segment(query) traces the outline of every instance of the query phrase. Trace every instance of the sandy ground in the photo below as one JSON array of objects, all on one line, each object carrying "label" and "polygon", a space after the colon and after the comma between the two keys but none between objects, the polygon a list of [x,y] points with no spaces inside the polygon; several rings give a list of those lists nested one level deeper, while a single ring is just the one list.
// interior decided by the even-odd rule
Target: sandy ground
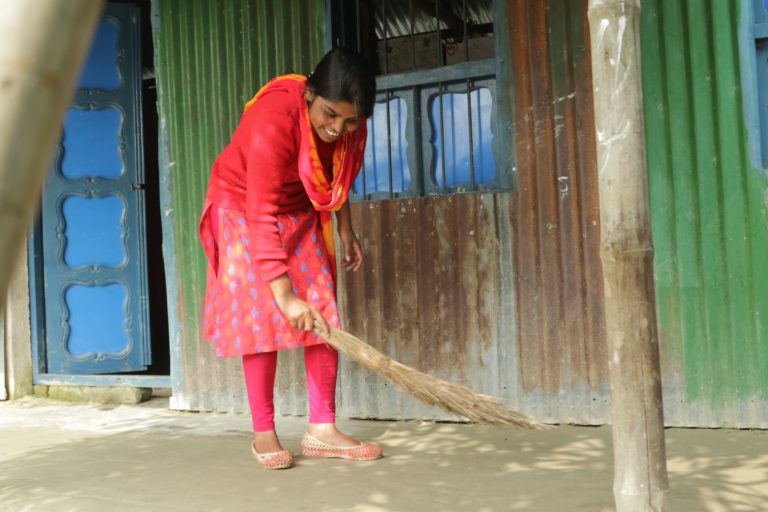
[{"label": "sandy ground", "polygon": [[[461,511],[484,512],[509,511],[613,511],[610,428],[564,426],[542,432],[524,432],[466,425],[407,422],[339,421],[348,432],[383,445],[385,458],[371,463],[297,458],[297,466],[287,471],[264,471],[249,456],[249,417],[235,414],[197,414],[168,411],[167,400],[155,400],[139,406],[74,405],[27,398],[21,401],[0,403],[0,510],[5,511],[294,511]],[[667,435],[671,511],[768,511],[768,431],[669,429]],[[279,418],[278,427],[286,447],[297,454],[305,423],[303,418]]]}]

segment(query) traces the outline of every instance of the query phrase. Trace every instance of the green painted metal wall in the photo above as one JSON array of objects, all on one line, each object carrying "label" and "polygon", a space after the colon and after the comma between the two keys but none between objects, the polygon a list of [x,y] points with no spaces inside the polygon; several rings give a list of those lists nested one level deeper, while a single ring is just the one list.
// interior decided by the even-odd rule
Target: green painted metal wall
[{"label": "green painted metal wall", "polygon": [[739,61],[739,2],[735,0],[643,0],[641,26],[648,161],[657,293],[663,360],[666,423],[672,425],[765,427],[768,423],[768,221],[765,175],[750,165],[743,109]]},{"label": "green painted metal wall", "polygon": [[[325,2],[321,0],[156,0],[153,4],[153,25],[161,139],[161,163],[165,254],[168,280],[173,368],[174,407],[185,409],[243,409],[240,360],[216,362],[210,345],[202,339],[200,314],[205,287],[206,261],[198,239],[197,227],[211,166],[218,153],[228,142],[245,104],[269,78],[289,72],[308,74],[323,54],[325,31]],[[288,378],[299,371],[296,364],[283,364]]]}]

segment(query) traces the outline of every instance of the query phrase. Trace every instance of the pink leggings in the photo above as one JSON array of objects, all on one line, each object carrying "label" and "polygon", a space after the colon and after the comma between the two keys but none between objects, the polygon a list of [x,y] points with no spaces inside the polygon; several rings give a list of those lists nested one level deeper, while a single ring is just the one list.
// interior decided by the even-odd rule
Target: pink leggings
[{"label": "pink leggings", "polygon": [[[310,414],[309,423],[335,423],[335,391],[337,375],[338,352],[324,343],[304,348]],[[274,385],[277,363],[277,352],[266,352],[242,356],[246,386],[252,417],[254,431],[259,432],[274,430]]]}]

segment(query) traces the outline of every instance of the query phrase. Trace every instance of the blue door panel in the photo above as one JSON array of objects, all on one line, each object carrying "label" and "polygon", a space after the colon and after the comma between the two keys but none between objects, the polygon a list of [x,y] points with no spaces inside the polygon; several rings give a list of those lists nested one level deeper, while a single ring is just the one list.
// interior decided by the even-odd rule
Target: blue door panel
[{"label": "blue door panel", "polygon": [[113,180],[121,176],[123,169],[120,135],[122,131],[123,119],[122,111],[112,105],[105,108],[87,109],[74,107],[69,109],[65,119],[63,133],[63,155],[61,165],[61,175],[68,180],[78,180],[91,177]]},{"label": "blue door panel", "polygon": [[129,350],[129,332],[130,324],[126,321],[125,308],[128,295],[125,285],[121,283],[106,283],[101,285],[87,286],[76,284],[67,287],[65,293],[65,304],[68,314],[67,352],[75,357],[82,357],[98,353],[100,357],[109,357],[118,358]]},{"label": "blue door panel", "polygon": [[50,176],[43,191],[42,232],[45,316],[46,372],[70,374],[111,373],[144,370],[150,363],[148,326],[144,212],[144,176],[141,137],[141,80],[139,60],[138,13],[135,7],[125,4],[109,4],[96,33],[91,51],[80,77],[79,88],[64,121],[61,139]]},{"label": "blue door panel", "polygon": [[62,204],[62,215],[65,227],[63,244],[65,248],[64,262],[70,269],[77,269],[81,267],[104,267],[117,268],[127,265],[128,259],[125,244],[125,235],[126,229],[124,223],[126,208],[125,200],[116,195],[90,198],[73,195],[67,195]]},{"label": "blue door panel", "polygon": [[96,89],[104,91],[114,91],[119,89],[121,84],[118,60],[119,53],[120,23],[108,15],[113,14],[121,15],[108,5],[105,19],[100,22],[95,32],[91,49],[85,63],[78,82],[78,89]]}]

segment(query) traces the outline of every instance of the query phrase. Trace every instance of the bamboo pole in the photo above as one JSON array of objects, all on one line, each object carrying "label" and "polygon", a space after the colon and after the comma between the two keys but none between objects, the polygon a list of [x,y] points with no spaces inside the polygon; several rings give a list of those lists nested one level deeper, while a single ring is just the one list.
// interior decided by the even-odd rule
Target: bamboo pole
[{"label": "bamboo pole", "polygon": [[653,271],[653,252],[649,214],[641,74],[639,27],[640,0],[589,0],[588,14],[590,27],[601,220],[601,260],[603,265],[606,325],[608,344],[614,462],[614,496],[617,512],[663,511],[666,507],[668,492]]},{"label": "bamboo pole", "polygon": [[7,287],[31,221],[36,209],[43,179],[50,166],[53,153],[60,136],[63,115],[71,99],[75,82],[101,11],[103,0],[4,0],[0,6],[0,226],[0,311],[5,306]]}]

